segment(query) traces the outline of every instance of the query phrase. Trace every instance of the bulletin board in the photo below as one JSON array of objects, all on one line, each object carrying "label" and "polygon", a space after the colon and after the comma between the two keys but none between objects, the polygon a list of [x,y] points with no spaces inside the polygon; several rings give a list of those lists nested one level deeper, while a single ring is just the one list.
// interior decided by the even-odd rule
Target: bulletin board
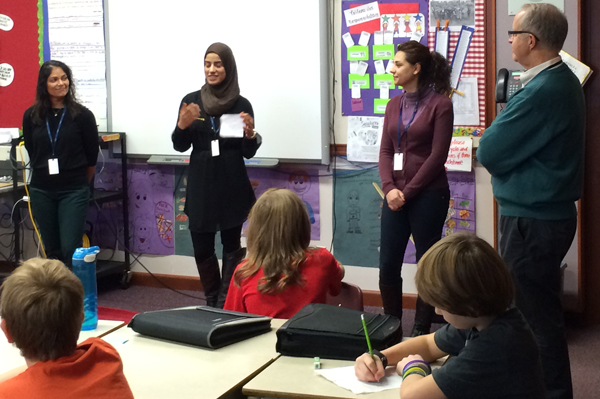
[{"label": "bulletin board", "polygon": [[[441,17],[442,26],[446,17],[453,21],[450,26],[448,61],[452,62],[454,52],[460,33],[452,24],[471,23],[475,30],[464,66],[461,78],[476,78],[479,118],[477,123],[455,126],[455,135],[479,136],[485,127],[486,113],[486,68],[484,0],[449,1],[433,0],[377,0],[380,18],[348,27],[344,12],[368,4],[368,1],[356,1],[344,0],[342,4],[341,35],[349,33],[355,45],[349,48],[343,40],[340,42],[342,66],[342,116],[384,116],[385,106],[388,100],[380,98],[380,82],[391,78],[390,74],[386,72],[387,77],[377,73],[375,62],[383,58],[384,64],[391,60],[398,44],[415,38],[415,34],[423,34],[419,41],[434,50],[435,44],[435,20]],[[374,44],[376,31],[393,31],[392,56],[381,57],[383,52],[378,53],[379,47]],[[362,61],[368,64],[367,70],[364,76],[359,77],[351,73],[351,61]],[[361,84],[361,102],[352,98],[352,82]],[[358,46],[363,30],[371,34],[368,45]],[[403,92],[392,84],[389,91],[389,99]],[[452,12],[454,6],[462,8],[462,19]]]},{"label": "bulletin board", "polygon": [[39,66],[43,60],[43,54],[42,45],[43,33],[38,22],[38,14],[41,14],[41,6],[37,0],[4,1],[0,10],[0,73],[3,77],[0,86],[0,128],[13,128],[22,126],[22,120],[24,111],[33,104]]}]

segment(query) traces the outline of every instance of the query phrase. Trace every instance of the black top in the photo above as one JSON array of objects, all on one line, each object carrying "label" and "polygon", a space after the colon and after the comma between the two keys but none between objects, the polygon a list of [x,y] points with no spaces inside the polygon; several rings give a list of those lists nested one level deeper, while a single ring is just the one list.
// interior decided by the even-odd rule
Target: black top
[{"label": "black top", "polygon": [[491,325],[481,331],[473,330],[459,330],[448,324],[435,333],[435,342],[439,349],[451,355],[445,365],[438,369],[433,370],[433,378],[446,397],[450,399],[459,398],[463,399],[476,398],[544,399],[545,395],[539,351],[533,335],[523,316],[519,310],[512,308],[496,318]]},{"label": "black top", "polygon": [[[210,117],[202,107],[200,90],[186,95],[181,102],[198,104],[200,108],[200,119],[195,121],[186,129],[182,130],[176,126],[172,136],[174,149],[181,152],[193,147],[190,159],[190,170],[188,178],[185,212],[189,218],[189,229],[194,232],[214,232],[235,227],[243,223],[255,201],[255,196],[249,180],[243,158],[251,159],[261,145],[261,137],[257,134],[255,139],[239,138],[221,138],[214,132]],[[251,103],[241,95],[233,106],[228,110],[227,114],[238,114],[243,111],[254,117]],[[220,156],[213,157],[211,151],[211,141],[218,137]],[[220,115],[213,115],[215,127],[219,131]]]},{"label": "black top", "polygon": [[[88,184],[87,175],[87,168],[96,165],[99,150],[98,137],[98,131],[95,118],[92,112],[82,105],[81,110],[74,119],[69,109],[65,114],[56,143],[54,158],[58,158],[59,168],[59,175],[48,175],[48,160],[52,158],[52,146],[45,121],[40,124],[34,122],[31,115],[32,107],[26,110],[23,119],[23,137],[33,171],[31,186],[41,189],[53,191],[80,187]],[[57,109],[50,113],[48,120],[51,133],[54,140],[64,109]]]}]

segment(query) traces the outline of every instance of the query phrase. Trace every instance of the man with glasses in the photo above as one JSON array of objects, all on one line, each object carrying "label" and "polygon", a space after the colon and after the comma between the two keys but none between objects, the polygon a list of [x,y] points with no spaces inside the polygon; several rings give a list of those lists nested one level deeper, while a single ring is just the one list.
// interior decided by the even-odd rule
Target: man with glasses
[{"label": "man with glasses", "polygon": [[577,225],[577,211],[575,203],[581,196],[583,183],[583,167],[585,116],[584,95],[579,81],[558,56],[568,33],[568,23],[565,16],[555,6],[548,4],[527,4],[516,15],[509,36],[513,58],[527,70],[520,76],[524,87],[515,93],[504,110],[484,133],[477,151],[477,158],[492,176],[493,192],[500,206],[500,252],[510,269],[516,288],[515,304],[525,316],[536,337],[540,350],[548,398],[573,398],[568,350],[564,330],[564,321],[561,300],[561,263],[573,241]]}]

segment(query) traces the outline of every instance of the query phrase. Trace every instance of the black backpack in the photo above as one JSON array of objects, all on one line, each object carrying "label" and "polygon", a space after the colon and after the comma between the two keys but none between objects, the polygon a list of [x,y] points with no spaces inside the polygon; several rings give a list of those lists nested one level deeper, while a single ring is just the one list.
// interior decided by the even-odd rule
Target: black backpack
[{"label": "black backpack", "polygon": [[331,359],[354,360],[363,353],[367,352],[368,348],[360,315],[364,314],[371,344],[373,349],[381,350],[389,347],[401,341],[401,321],[394,316],[365,313],[360,311],[323,304],[308,304],[283,325],[277,332],[276,350],[283,355],[301,357],[318,357]]}]

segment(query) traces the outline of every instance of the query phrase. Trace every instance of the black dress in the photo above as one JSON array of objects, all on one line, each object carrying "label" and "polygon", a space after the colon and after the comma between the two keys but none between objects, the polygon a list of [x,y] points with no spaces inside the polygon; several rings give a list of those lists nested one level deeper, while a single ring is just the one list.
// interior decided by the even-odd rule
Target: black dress
[{"label": "black dress", "polygon": [[[181,103],[194,103],[200,106],[200,118],[192,123],[186,130],[176,127],[172,135],[172,141],[175,150],[183,152],[193,146],[190,161],[185,209],[189,219],[189,231],[200,233],[229,229],[242,224],[247,218],[249,212],[255,201],[255,196],[247,174],[244,158],[251,159],[261,145],[261,137],[257,134],[254,139],[240,138],[221,138],[214,132],[210,117],[203,108],[199,90],[184,97]],[[231,114],[247,113],[254,117],[252,107],[248,100],[240,96],[235,103],[226,113]],[[220,156],[213,157],[211,151],[211,141],[218,137]],[[219,130],[221,115],[212,115],[216,129]]]}]

